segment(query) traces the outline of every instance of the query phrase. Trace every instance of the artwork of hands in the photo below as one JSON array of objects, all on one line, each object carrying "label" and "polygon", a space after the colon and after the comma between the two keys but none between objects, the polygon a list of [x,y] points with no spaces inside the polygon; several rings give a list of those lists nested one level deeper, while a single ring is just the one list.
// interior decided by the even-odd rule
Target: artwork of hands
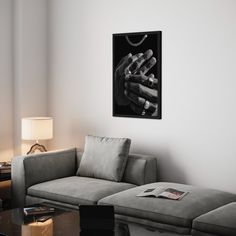
[{"label": "artwork of hands", "polygon": [[149,70],[155,65],[157,61],[155,57],[153,57],[153,51],[150,49],[143,53],[138,53],[134,55],[130,53],[122,58],[118,64],[115,69],[114,76],[114,95],[117,105],[122,106],[129,106],[132,111],[138,115],[147,116],[156,116],[158,108],[157,100],[158,96],[157,86],[158,80],[153,74],[148,74]]}]

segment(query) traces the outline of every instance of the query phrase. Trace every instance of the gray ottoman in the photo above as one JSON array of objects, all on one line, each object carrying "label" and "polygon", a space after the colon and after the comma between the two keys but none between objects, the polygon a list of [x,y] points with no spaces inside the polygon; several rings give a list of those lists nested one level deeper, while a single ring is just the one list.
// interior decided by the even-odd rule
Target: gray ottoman
[{"label": "gray ottoman", "polygon": [[[115,206],[115,211],[117,218],[154,227],[160,229],[184,235],[189,235],[191,232],[193,219],[212,210],[236,200],[236,195],[229,193],[216,190],[200,188],[192,186],[180,184],[162,182],[158,182],[137,187],[109,196],[100,200],[97,204],[110,204]],[[149,197],[136,197],[137,194],[146,189],[155,188],[155,187],[174,188],[180,190],[190,192],[184,198],[179,201]]]},{"label": "gray ottoman", "polygon": [[236,234],[236,202],[234,202],[221,207],[207,213],[201,216],[200,216],[193,221],[193,226],[192,235],[197,236],[213,236],[217,235],[222,236],[235,236]]}]

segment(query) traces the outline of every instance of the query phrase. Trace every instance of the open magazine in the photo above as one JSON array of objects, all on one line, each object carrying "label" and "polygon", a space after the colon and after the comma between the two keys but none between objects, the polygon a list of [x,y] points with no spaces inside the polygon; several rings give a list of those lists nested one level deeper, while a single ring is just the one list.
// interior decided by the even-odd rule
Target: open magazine
[{"label": "open magazine", "polygon": [[152,197],[163,198],[175,200],[180,200],[189,193],[187,192],[186,192],[171,188],[166,188],[159,187],[155,188],[147,189],[141,192],[137,195],[135,196],[140,197]]}]

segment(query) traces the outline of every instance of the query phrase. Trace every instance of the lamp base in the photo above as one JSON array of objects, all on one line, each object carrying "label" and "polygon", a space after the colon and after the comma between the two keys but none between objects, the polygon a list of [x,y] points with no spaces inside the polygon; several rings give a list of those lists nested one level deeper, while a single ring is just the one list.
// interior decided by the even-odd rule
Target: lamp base
[{"label": "lamp base", "polygon": [[35,153],[36,150],[39,150],[41,152],[46,152],[47,151],[45,147],[45,146],[38,144],[40,143],[36,143],[32,146],[31,146],[30,150],[26,153],[28,154],[26,155]]}]

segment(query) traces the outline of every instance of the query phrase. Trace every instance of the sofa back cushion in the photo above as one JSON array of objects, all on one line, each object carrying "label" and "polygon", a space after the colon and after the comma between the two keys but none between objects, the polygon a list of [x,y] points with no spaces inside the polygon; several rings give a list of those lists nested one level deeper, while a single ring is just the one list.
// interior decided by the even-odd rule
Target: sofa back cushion
[{"label": "sofa back cushion", "polygon": [[112,138],[92,136],[86,136],[85,147],[84,151],[77,173],[80,176],[96,178],[109,180],[118,182],[122,179],[126,164],[129,152],[131,140],[126,138]]},{"label": "sofa back cushion", "polygon": [[146,155],[138,154],[130,154],[128,158],[126,168],[123,177],[122,181],[125,182],[137,185],[141,185],[149,183],[156,182],[157,180],[157,158]]},{"label": "sofa back cushion", "polygon": [[[141,185],[149,183],[156,182],[157,180],[157,158],[152,156],[140,154],[132,154],[132,153],[128,155],[128,157],[124,173],[121,181],[124,182],[133,184],[137,185]],[[83,150],[81,149],[77,149],[77,168],[79,167],[83,154]]]}]

